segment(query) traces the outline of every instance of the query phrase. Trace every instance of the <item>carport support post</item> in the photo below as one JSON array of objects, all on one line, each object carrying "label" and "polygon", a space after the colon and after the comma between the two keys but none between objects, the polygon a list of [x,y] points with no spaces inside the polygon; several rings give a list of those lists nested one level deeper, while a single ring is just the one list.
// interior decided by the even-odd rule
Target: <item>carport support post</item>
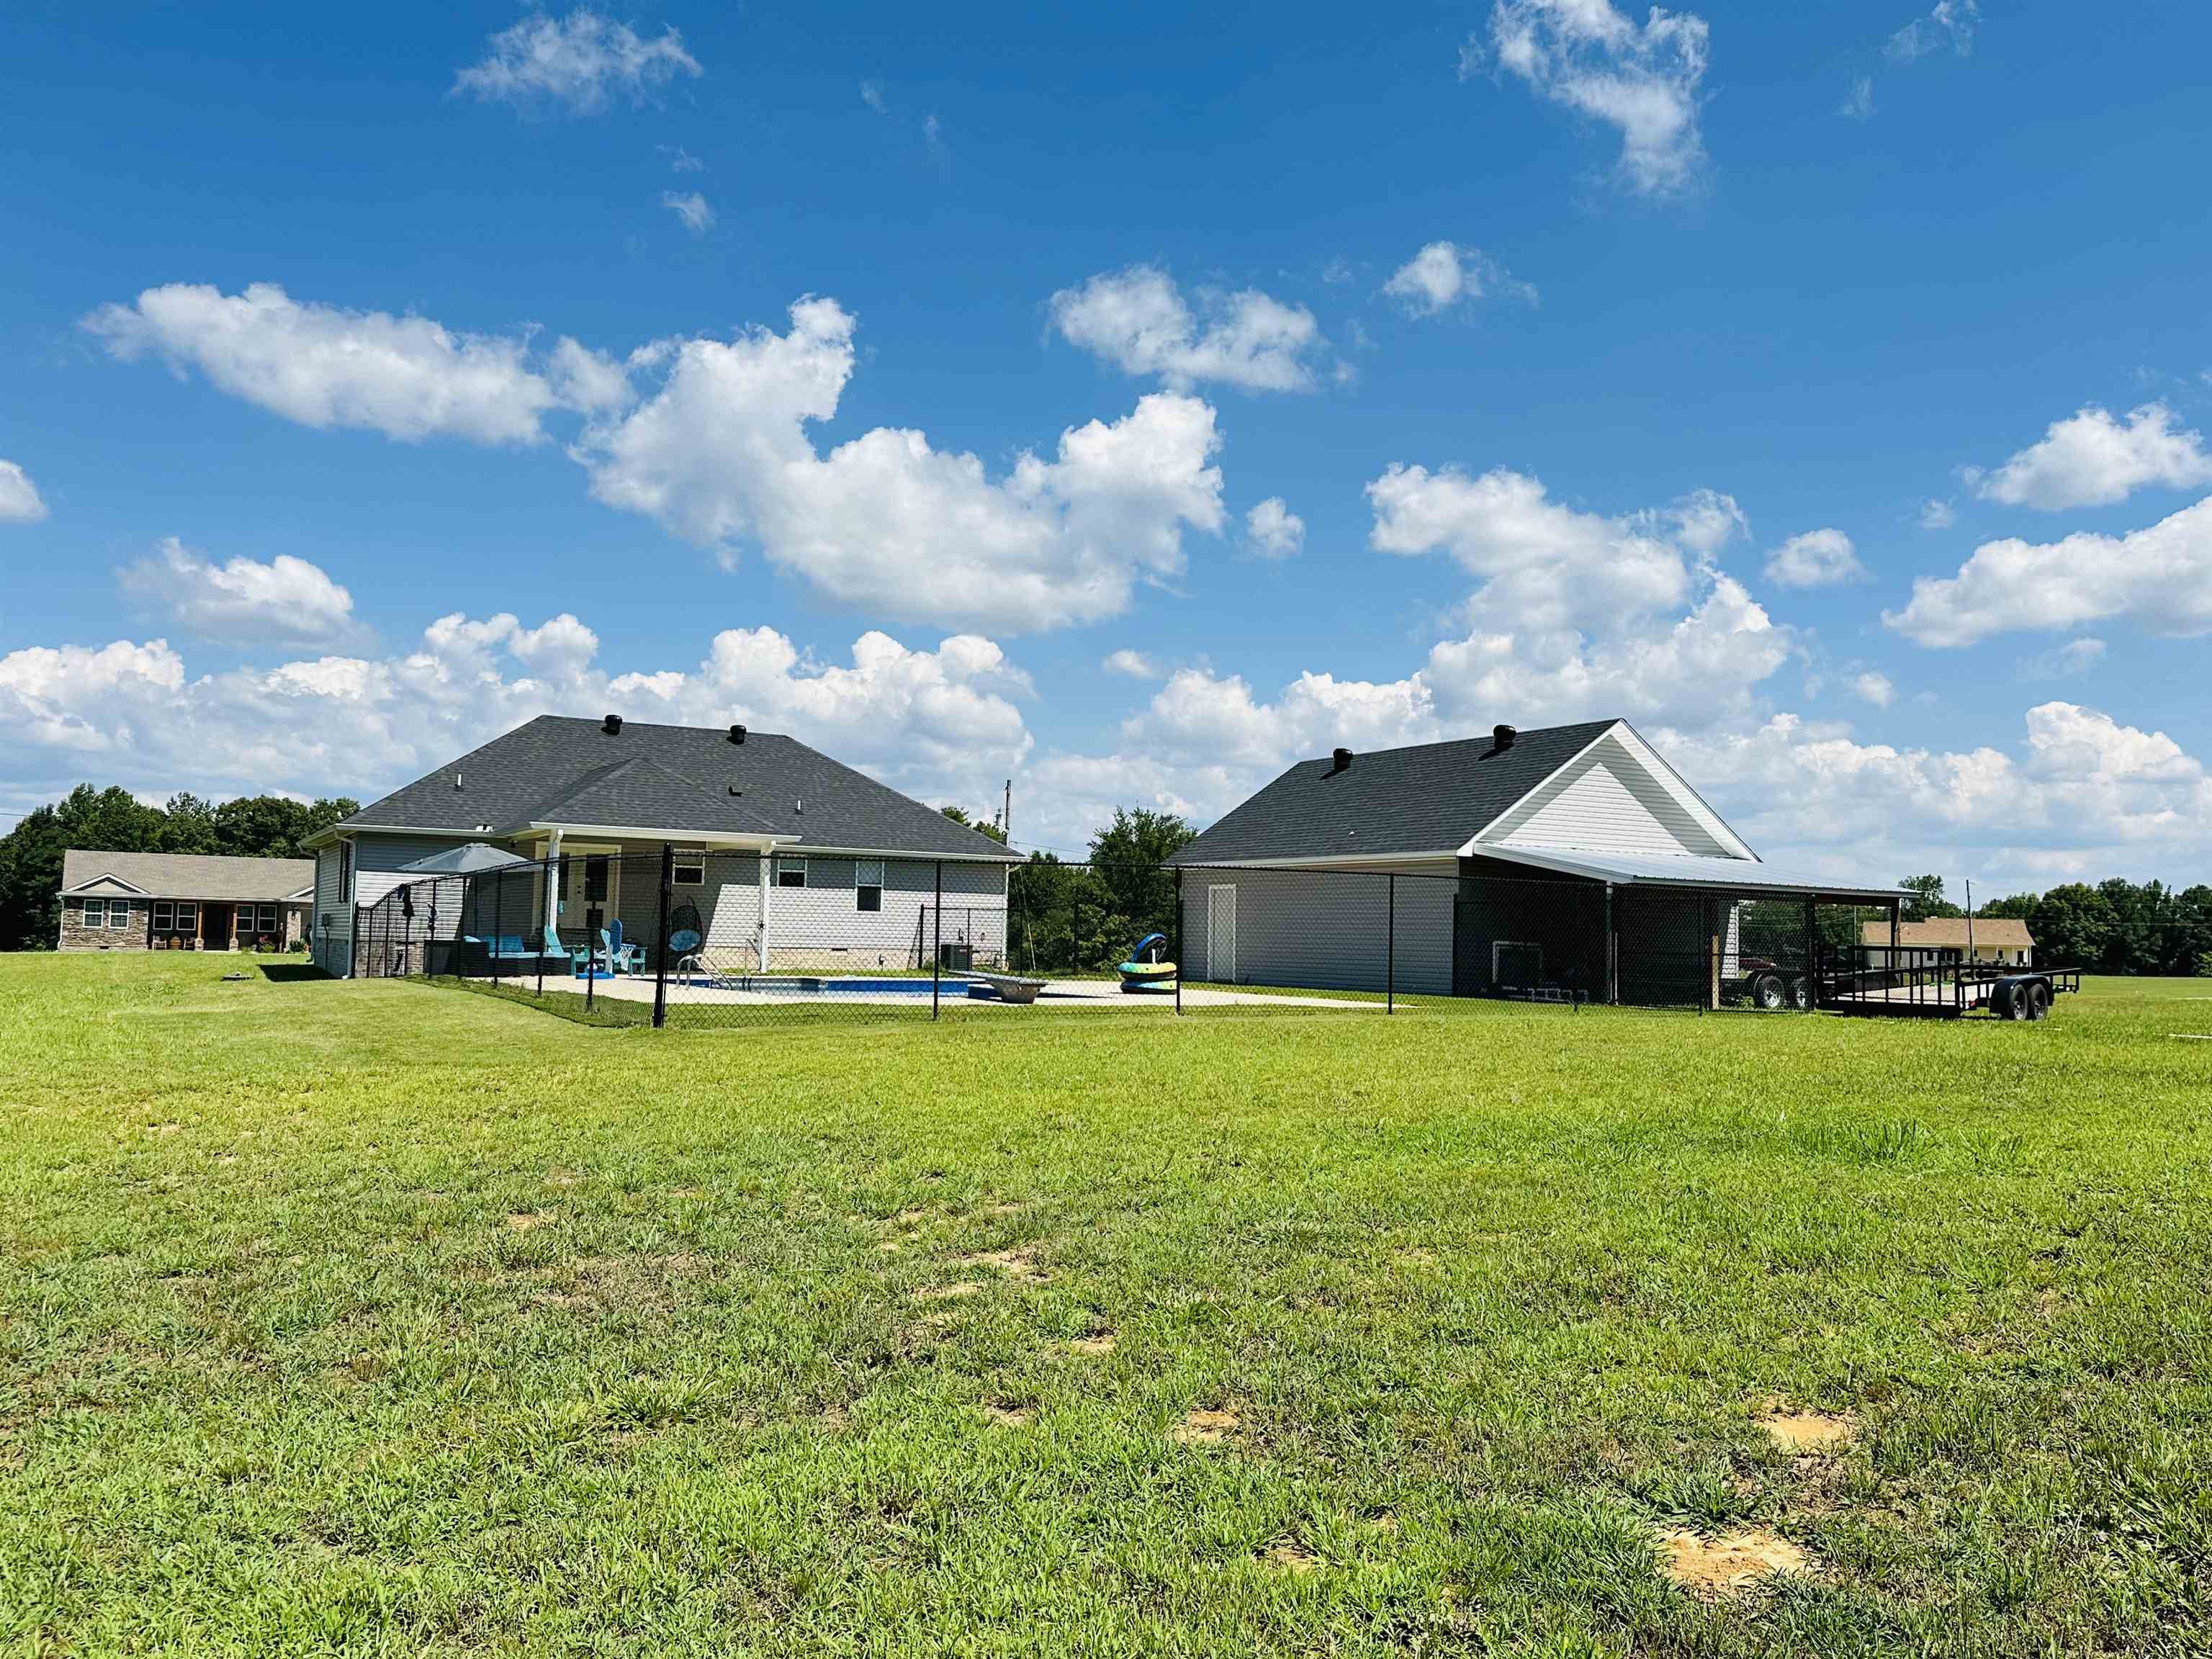
[{"label": "carport support post", "polygon": [[553,919],[555,899],[555,867],[549,842],[549,850],[543,865],[543,908],[546,918],[538,942],[537,957],[538,962],[537,995],[543,999],[546,941],[557,937]]},{"label": "carport support post", "polygon": [[1609,881],[1605,884],[1604,910],[1606,996],[1608,1006],[1616,1006],[1619,1000],[1618,945],[1613,912],[1613,884]]},{"label": "carport support post", "polygon": [[1387,873],[1386,929],[1386,1013],[1395,1012],[1395,872]]},{"label": "carport support post", "polygon": [[672,844],[664,841],[661,849],[655,952],[655,988],[652,1024],[657,1029],[665,1026],[667,976],[666,970],[669,933],[669,915],[672,884]]},{"label": "carport support post", "polygon": [[943,866],[941,860],[936,861],[934,879],[935,900],[933,908],[932,969],[933,974],[933,1020],[939,1018],[941,986],[943,890],[942,884]]}]

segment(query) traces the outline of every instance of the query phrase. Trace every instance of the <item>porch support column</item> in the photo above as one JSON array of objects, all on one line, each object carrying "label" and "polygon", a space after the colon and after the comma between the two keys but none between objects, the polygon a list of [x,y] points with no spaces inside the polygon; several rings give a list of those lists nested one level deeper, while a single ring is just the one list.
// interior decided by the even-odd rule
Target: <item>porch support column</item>
[{"label": "porch support column", "polygon": [[556,829],[550,831],[545,855],[545,872],[544,902],[544,925],[557,937],[558,914],[559,866],[562,832]]},{"label": "porch support column", "polygon": [[758,972],[765,974],[769,970],[769,938],[772,884],[771,877],[772,850],[765,845],[760,849],[758,877],[759,925],[757,951]]}]

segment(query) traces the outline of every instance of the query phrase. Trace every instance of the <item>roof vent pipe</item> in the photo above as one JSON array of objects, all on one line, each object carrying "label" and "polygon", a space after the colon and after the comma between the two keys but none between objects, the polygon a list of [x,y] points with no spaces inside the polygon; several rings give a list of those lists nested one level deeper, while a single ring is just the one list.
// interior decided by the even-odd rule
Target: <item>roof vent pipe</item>
[{"label": "roof vent pipe", "polygon": [[1345,747],[1337,747],[1333,751],[1329,776],[1350,769],[1353,757],[1352,750]]},{"label": "roof vent pipe", "polygon": [[732,724],[728,730],[729,741],[734,744],[741,745],[746,741],[747,727],[743,724]]},{"label": "roof vent pipe", "polygon": [[1500,752],[1509,750],[1512,747],[1517,737],[1516,728],[1510,725],[1500,724],[1493,727],[1494,750]]},{"label": "roof vent pipe", "polygon": [[461,771],[458,769],[453,775],[453,786],[457,792],[463,787],[462,776]]},{"label": "roof vent pipe", "polygon": [[605,734],[611,736],[619,735],[623,728],[623,719],[619,714],[609,714],[603,717],[603,730]]}]

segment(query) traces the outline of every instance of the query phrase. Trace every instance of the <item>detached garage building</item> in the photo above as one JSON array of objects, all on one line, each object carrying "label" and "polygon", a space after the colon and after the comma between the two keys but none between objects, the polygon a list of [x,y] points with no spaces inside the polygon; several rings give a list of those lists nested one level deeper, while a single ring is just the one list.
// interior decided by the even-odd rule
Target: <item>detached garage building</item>
[{"label": "detached garage building", "polygon": [[1900,896],[1894,887],[1855,886],[1767,865],[1626,720],[1612,720],[1524,732],[1500,725],[1486,738],[1357,754],[1346,750],[1294,766],[1180,851],[1185,973],[1204,981],[1469,995],[1516,995],[1667,1005],[1717,1004],[1751,982],[1802,985],[1814,955],[1817,904],[1874,905],[1893,917]]}]

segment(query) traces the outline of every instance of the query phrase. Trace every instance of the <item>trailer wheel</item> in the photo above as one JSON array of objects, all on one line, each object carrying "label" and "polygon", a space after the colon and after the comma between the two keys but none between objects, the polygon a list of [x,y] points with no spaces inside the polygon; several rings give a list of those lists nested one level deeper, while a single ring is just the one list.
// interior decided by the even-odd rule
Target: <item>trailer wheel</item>
[{"label": "trailer wheel", "polygon": [[2032,981],[2021,988],[2020,1000],[2025,1002],[2027,1007],[2027,1018],[2032,1021],[2039,1021],[2047,1018],[2051,1009],[2051,994],[2047,987],[2039,981]]},{"label": "trailer wheel", "polygon": [[1808,978],[1801,976],[1791,980],[1790,986],[1790,1006],[1799,1012],[1808,1011],[1811,1006],[1809,984]]},{"label": "trailer wheel", "polygon": [[1999,984],[1993,998],[1994,1011],[1999,1018],[2023,1023],[2032,1018],[2032,1000],[2028,994],[2029,988],[2012,981],[2003,981]]},{"label": "trailer wheel", "polygon": [[1754,980],[1752,989],[1753,1004],[1760,1010],[1769,1012],[1780,1011],[1786,1004],[1785,988],[1780,976],[1771,974],[1762,974]]}]

